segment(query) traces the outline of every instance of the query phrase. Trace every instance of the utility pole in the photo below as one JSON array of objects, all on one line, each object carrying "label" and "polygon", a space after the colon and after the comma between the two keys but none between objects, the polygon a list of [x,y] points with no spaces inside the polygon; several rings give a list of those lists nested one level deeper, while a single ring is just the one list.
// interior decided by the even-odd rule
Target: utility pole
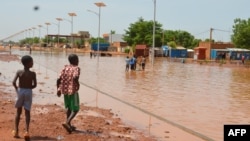
[{"label": "utility pole", "polygon": [[211,61],[211,55],[212,41],[212,33],[214,29],[212,28],[210,28],[210,34],[209,47],[209,58]]}]

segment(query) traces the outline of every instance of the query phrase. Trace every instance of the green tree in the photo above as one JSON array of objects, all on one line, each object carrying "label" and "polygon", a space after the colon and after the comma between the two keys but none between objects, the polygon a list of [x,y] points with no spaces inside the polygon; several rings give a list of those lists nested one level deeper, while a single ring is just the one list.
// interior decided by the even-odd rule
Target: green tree
[{"label": "green tree", "polygon": [[231,39],[235,46],[239,48],[243,48],[250,49],[250,18],[247,19],[249,20],[245,20],[243,19],[238,18],[234,20],[233,31],[233,36],[232,34]]},{"label": "green tree", "polygon": [[176,48],[176,44],[175,41],[170,41],[169,43],[168,41],[168,46],[173,47],[171,48]]},{"label": "green tree", "polygon": [[[208,42],[210,42],[210,39],[208,38],[207,38],[203,41]],[[211,41],[213,43],[216,41],[213,39]]]},{"label": "green tree", "polygon": [[193,47],[198,47],[199,46],[199,42],[203,41],[200,39],[194,39],[192,42],[191,49],[195,48]]},{"label": "green tree", "polygon": [[189,33],[190,32],[179,30],[174,31],[172,30],[165,30],[164,33],[164,42],[168,42],[167,43],[174,41],[175,42],[177,46],[182,46],[188,48],[193,48],[194,46],[193,47],[194,36]]},{"label": "green tree", "polygon": [[[130,24],[130,28],[129,26],[127,30],[125,30],[125,35],[123,36],[123,40],[127,42],[129,46],[134,46],[137,44],[145,44],[148,46],[152,46],[153,38],[153,26],[154,22],[152,21],[146,21],[142,18],[140,18],[134,23]],[[161,30],[162,25],[160,24],[161,23],[155,22],[155,46],[161,46],[161,38],[162,28]]]}]

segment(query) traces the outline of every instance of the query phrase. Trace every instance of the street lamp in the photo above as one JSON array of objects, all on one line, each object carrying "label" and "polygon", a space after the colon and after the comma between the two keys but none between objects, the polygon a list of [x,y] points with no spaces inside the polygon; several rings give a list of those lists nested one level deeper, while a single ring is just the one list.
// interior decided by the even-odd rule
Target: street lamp
[{"label": "street lamp", "polygon": [[69,16],[71,16],[71,42],[73,48],[73,17],[78,15],[75,14],[77,13],[68,13]]},{"label": "street lamp", "polygon": [[31,45],[31,40],[30,42],[31,37],[31,33],[30,32],[32,29],[32,28],[27,29],[29,30],[29,41],[29,45]]},{"label": "street lamp", "polygon": [[98,29],[98,46],[97,50],[98,54],[98,63],[99,61],[99,55],[100,41],[100,23],[101,11],[101,7],[105,7],[106,5],[102,2],[96,2],[98,3],[94,3],[98,8],[99,6],[99,13],[93,12],[95,11],[88,10],[88,11],[93,13],[97,15],[98,15],[99,20]]},{"label": "street lamp", "polygon": [[155,24],[156,10],[156,0],[152,0],[154,1],[154,20],[153,24],[154,22],[153,27],[153,39],[152,52],[152,67],[154,63],[154,55],[155,41]]},{"label": "street lamp", "polygon": [[[50,24],[56,25],[59,33],[59,23],[58,24],[56,23],[51,22]],[[58,44],[59,44],[59,40],[58,40]],[[59,37],[59,34],[58,34],[58,37]],[[55,44],[55,42],[53,42]],[[53,36],[54,37],[54,36]],[[58,38],[59,39],[59,38]],[[54,46],[54,45],[53,46]]]},{"label": "street lamp", "polygon": [[49,38],[48,33],[48,26],[51,24],[48,22],[44,23],[47,25],[47,43],[46,47],[48,47],[48,36]]},{"label": "street lamp", "polygon": [[33,32],[33,41],[32,45],[34,45],[34,30],[37,28],[33,27],[32,26]]},{"label": "street lamp", "polygon": [[38,25],[39,29],[39,45],[41,48],[41,29],[42,25]]},{"label": "street lamp", "polygon": [[57,21],[58,19],[58,45],[57,45],[59,48],[59,40],[60,28],[60,21],[64,20],[61,18],[56,18]]}]

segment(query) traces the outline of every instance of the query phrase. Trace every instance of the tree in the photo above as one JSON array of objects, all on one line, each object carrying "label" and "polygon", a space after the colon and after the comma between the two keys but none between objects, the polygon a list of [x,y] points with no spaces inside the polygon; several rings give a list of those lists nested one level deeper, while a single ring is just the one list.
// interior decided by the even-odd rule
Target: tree
[{"label": "tree", "polygon": [[200,39],[194,39],[192,42],[191,48],[193,49],[194,47],[198,47],[199,46],[199,42],[203,41]]},{"label": "tree", "polygon": [[194,47],[193,44],[194,39],[195,41],[193,34],[192,36],[189,32],[180,30],[172,31],[174,30],[168,30],[164,31],[164,42],[168,42],[166,43],[172,42],[176,42],[174,43],[178,46],[182,46],[188,48],[192,48]]},{"label": "tree", "polygon": [[170,41],[169,43],[168,41],[168,46],[173,47],[171,48],[176,48],[176,43],[174,41]]},{"label": "tree", "polygon": [[[126,30],[125,31],[125,35],[123,36],[123,40],[127,42],[129,46],[134,46],[137,44],[145,44],[148,46],[152,46],[153,38],[153,26],[154,22],[152,21],[146,21],[142,18],[140,18],[134,23],[130,24],[130,27]],[[160,24],[161,23],[155,22],[155,46],[161,46],[161,38],[162,28],[161,30],[162,25]]]},{"label": "tree", "polygon": [[238,18],[234,20],[233,31],[233,36],[232,34],[231,39],[235,46],[239,48],[243,48],[250,49],[250,18],[247,20],[242,19]]}]

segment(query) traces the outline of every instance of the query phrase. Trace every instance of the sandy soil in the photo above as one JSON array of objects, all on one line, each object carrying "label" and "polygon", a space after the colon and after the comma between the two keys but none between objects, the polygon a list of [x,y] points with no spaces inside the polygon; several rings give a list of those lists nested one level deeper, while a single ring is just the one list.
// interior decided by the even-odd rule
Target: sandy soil
[{"label": "sandy soil", "polygon": [[[62,125],[66,118],[64,109],[59,105],[38,105],[34,103],[32,107],[31,114],[30,134],[31,136],[30,140],[37,140],[41,141],[48,140],[58,140],[62,139],[66,141],[68,140],[75,141],[118,141],[116,140],[127,141],[133,140],[140,141],[152,141],[157,140],[152,137],[145,136],[142,132],[138,130],[133,127],[126,126],[118,116],[112,113],[110,109],[105,109],[81,105],[80,111],[72,123],[78,129],[70,134],[66,132]],[[9,88],[13,87],[11,85],[7,85],[3,82],[0,82],[0,140],[2,141],[23,140],[25,117],[23,113],[22,115],[20,123],[20,133],[21,139],[16,139],[12,137],[11,131],[13,130],[15,113],[14,103],[15,102],[7,98],[10,96],[14,97],[14,94],[5,91],[7,87]],[[19,60],[17,56],[12,55],[8,54],[0,54],[0,61],[15,61]],[[1,78],[1,72],[0,75]]]}]

